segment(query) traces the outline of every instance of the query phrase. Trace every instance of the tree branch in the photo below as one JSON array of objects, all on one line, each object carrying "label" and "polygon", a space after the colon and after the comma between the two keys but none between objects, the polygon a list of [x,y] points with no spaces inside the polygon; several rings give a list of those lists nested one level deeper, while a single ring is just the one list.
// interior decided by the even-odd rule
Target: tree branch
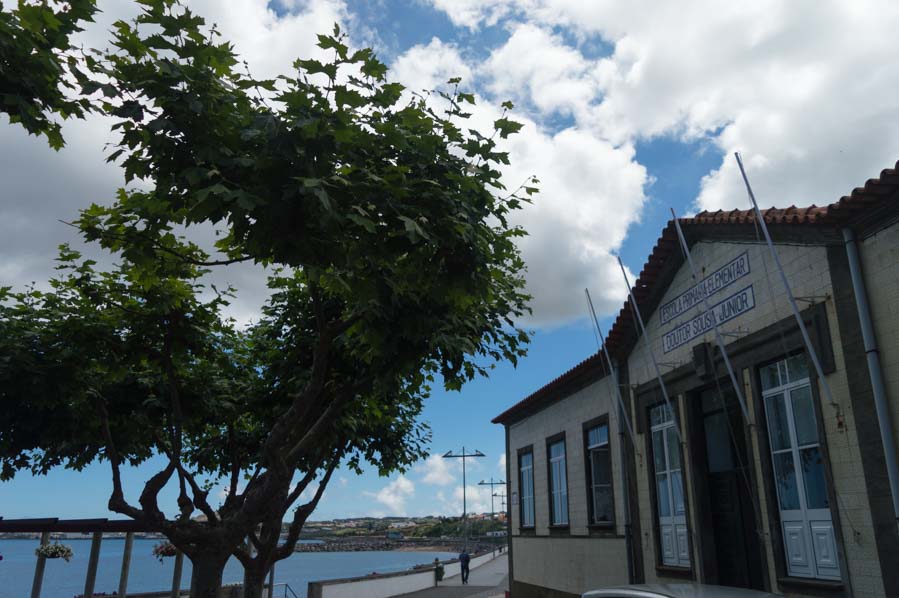
[{"label": "tree branch", "polygon": [[[164,252],[177,258],[185,263],[201,267],[224,266],[253,260],[253,256],[247,256],[222,260],[208,260],[204,261],[189,257],[171,248],[159,244],[151,239],[148,239],[155,250]],[[128,242],[128,238],[122,235],[117,235],[99,227],[97,230],[100,236],[119,241]],[[77,229],[83,232],[81,228],[75,223],[59,220],[63,224]],[[138,235],[143,233],[135,229],[131,229]]]},{"label": "tree branch", "polygon": [[[172,453],[166,448],[164,444],[160,443],[160,447],[169,459],[170,463],[178,473],[180,482],[182,485],[182,492],[184,492],[183,483],[186,482],[190,486],[193,496],[193,500],[191,503],[191,509],[195,506],[208,517],[207,519],[211,525],[216,525],[221,521],[213,508],[207,502],[208,492],[203,490],[196,481],[195,477],[187,470],[179,460],[175,459]],[[181,498],[179,495],[179,506],[181,506]],[[185,509],[182,506],[182,517]]]},{"label": "tree branch", "polygon": [[278,547],[275,556],[275,560],[280,560],[288,557],[293,552],[301,530],[305,522],[317,506],[334,471],[339,463],[344,451],[341,448],[332,458],[315,494],[309,502],[299,506],[296,510],[286,538],[284,544]]},{"label": "tree branch", "polygon": [[289,494],[285,500],[283,511],[286,511],[299,497],[309,484],[315,478],[316,468],[312,468],[297,484],[293,491]]},{"label": "tree branch", "polygon": [[302,437],[290,450],[287,457],[287,462],[293,462],[316,440],[318,435],[332,424],[339,416],[344,406],[363,388],[368,384],[369,380],[367,377],[347,389],[336,398],[331,403]]},{"label": "tree branch", "polygon": [[110,462],[112,475],[113,490],[108,503],[108,509],[126,515],[136,520],[142,519],[144,514],[141,510],[129,504],[124,497],[120,471],[120,457],[113,440],[109,423],[108,413],[104,400],[98,394],[94,393],[103,431],[106,447],[107,456]]}]

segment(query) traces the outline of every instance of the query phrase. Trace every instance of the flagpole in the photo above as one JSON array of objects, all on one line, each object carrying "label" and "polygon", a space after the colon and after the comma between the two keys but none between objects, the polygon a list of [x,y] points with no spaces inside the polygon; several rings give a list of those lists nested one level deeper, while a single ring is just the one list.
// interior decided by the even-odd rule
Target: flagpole
[{"label": "flagpole", "polygon": [[663,397],[665,403],[675,420],[675,428],[680,444],[684,443],[683,435],[680,428],[680,420],[675,415],[658,363],[652,351],[649,340],[642,317],[635,298],[632,292],[631,286],[620,256],[617,258],[626,286],[628,294],[635,318],[639,325],[641,333],[643,337],[645,350],[650,361],[652,362],[655,372]]}]

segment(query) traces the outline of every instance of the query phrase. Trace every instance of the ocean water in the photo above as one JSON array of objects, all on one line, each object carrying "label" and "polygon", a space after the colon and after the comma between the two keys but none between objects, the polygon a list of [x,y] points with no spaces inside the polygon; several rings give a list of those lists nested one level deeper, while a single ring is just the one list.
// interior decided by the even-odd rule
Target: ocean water
[{"label": "ocean water", "polygon": [[[434,558],[447,559],[457,557],[454,553],[438,552],[403,552],[373,551],[372,552],[296,553],[275,565],[275,583],[288,583],[298,596],[305,598],[309,581],[358,576],[376,572],[383,573],[404,570],[418,564],[432,563]],[[36,540],[0,540],[0,598],[29,598],[31,589],[36,559],[33,551],[40,543]],[[90,549],[90,539],[75,539],[62,541],[73,548],[74,556],[69,562],[58,559],[47,560],[41,598],[70,598],[83,592]],[[159,540],[134,539],[128,587],[129,592],[170,590],[175,559],[169,557],[161,563],[152,556],[152,548]],[[118,587],[124,539],[104,538],[101,547],[95,592],[113,593]],[[223,579],[225,583],[242,581],[242,567],[233,557],[227,564]],[[182,578],[182,588],[189,588],[190,562],[185,557]]]}]

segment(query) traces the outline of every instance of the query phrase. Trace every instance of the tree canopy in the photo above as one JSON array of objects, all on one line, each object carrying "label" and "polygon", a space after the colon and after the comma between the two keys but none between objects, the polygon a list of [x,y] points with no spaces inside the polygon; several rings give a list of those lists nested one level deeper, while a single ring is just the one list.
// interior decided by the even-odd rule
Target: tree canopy
[{"label": "tree canopy", "polygon": [[71,36],[81,30],[84,23],[91,22],[96,11],[95,0],[48,1],[37,3],[18,0],[17,8],[7,11],[0,6],[0,112],[7,114],[12,123],[20,123],[30,134],[46,136],[48,143],[55,149],[60,149],[64,144],[60,123],[53,119],[54,114],[64,118],[76,117],[81,118],[92,109],[89,99],[75,95],[77,82],[86,84],[91,80],[84,67],[85,60],[88,66],[93,64],[93,57],[76,54],[72,49]]},{"label": "tree canopy", "polygon": [[[79,468],[98,459],[109,461],[114,484],[108,507],[166,534],[193,562],[195,596],[215,595],[226,559],[234,554],[247,569],[248,596],[257,595],[270,564],[289,555],[306,520],[341,461],[359,469],[367,461],[384,474],[403,469],[425,454],[429,431],[417,419],[434,383],[455,390],[504,359],[516,363],[529,339],[516,323],[527,311],[522,262],[514,241],[525,233],[507,219],[536,190],[531,181],[510,192],[503,187],[499,167],[509,161],[496,143],[521,128],[503,113],[488,136],[468,123],[475,98],[454,79],[433,94],[411,94],[387,78],[387,68],[369,49],[351,50],[339,29],[319,37],[319,46],[333,56],[330,61],[296,60],[293,72],[268,81],[253,78],[232,49],[202,18],[173,0],[141,0],[142,13],[135,21],[115,23],[112,51],[96,54],[79,96],[115,118],[119,139],[108,158],[122,165],[129,184],[111,204],[86,207],[75,224],[85,238],[112,252],[119,265],[106,271],[65,246],[60,253],[60,273],[49,292],[3,290],[0,299],[0,457],[5,480],[25,467],[41,474],[58,465]],[[241,329],[221,315],[234,290],[213,288],[203,281],[209,269],[246,261],[273,268],[270,297],[255,324]],[[141,463],[153,455],[165,455],[167,466],[146,482],[137,505],[127,501],[120,474],[121,465]],[[179,485],[178,515],[165,514],[157,503],[160,490],[171,481]],[[317,478],[314,497],[295,509],[286,542],[280,542],[282,519]],[[213,225],[220,232],[214,248],[202,248],[189,238]],[[221,505],[210,504],[210,483],[224,479],[229,489]]]}]

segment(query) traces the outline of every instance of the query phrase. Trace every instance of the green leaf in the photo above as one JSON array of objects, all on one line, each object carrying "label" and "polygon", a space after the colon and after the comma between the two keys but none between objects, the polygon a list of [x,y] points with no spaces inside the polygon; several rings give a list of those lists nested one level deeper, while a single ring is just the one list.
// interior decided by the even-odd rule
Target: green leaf
[{"label": "green leaf", "polygon": [[494,121],[494,127],[499,133],[501,138],[505,139],[510,135],[518,132],[523,126],[523,124],[506,118],[502,118]]}]

